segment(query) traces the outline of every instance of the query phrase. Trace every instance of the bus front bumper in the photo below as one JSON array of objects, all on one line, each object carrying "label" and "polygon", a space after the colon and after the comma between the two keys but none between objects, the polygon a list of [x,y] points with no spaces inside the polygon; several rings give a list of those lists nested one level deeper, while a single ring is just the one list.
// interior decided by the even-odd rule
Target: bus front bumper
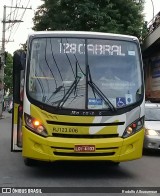
[{"label": "bus front bumper", "polygon": [[[119,162],[132,160],[136,159],[141,158],[143,145],[144,131],[143,129],[128,138],[124,139],[120,137],[114,138],[91,139],[73,138],[65,138],[51,137],[45,138],[38,135],[30,131],[25,127],[23,127],[23,145],[22,156],[28,158],[44,161],[49,161],[80,160],[88,161],[93,160],[101,160]],[[75,145],[82,145],[95,146],[96,151],[92,152],[74,152]]]}]

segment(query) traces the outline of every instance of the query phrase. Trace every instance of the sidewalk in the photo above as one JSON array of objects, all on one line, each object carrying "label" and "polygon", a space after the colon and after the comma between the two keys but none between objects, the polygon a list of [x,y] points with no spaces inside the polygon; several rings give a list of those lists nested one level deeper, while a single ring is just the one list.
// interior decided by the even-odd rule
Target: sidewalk
[{"label": "sidewalk", "polygon": [[12,113],[8,113],[7,111],[3,111],[2,116],[1,118],[0,116],[0,120],[3,119],[7,118],[12,117]]}]

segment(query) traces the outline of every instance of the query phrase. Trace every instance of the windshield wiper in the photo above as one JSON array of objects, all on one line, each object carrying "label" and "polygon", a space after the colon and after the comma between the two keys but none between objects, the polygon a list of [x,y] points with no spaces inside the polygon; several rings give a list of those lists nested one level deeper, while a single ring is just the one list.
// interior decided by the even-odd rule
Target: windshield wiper
[{"label": "windshield wiper", "polygon": [[100,98],[101,96],[102,101],[103,99],[104,101],[110,108],[111,109],[113,110],[111,111],[117,111],[117,110],[114,106],[109,100],[103,93],[96,85],[96,84],[90,81],[88,81],[88,83],[94,91]]},{"label": "windshield wiper", "polygon": [[47,104],[51,99],[51,98],[59,92],[60,92],[60,90],[65,86],[60,86],[57,88],[56,89],[52,94],[47,101]]},{"label": "windshield wiper", "polygon": [[[97,94],[109,107],[112,111],[117,111],[117,110],[114,106],[99,88],[92,80],[91,74],[90,71],[89,65],[87,65],[88,74],[85,74],[89,76],[88,84],[92,89],[95,97],[96,95],[94,94]],[[81,78],[77,73],[78,73],[77,66],[77,61],[76,63],[76,75],[75,79],[72,84],[64,95],[62,99],[59,101],[55,101],[58,102],[59,102],[57,106],[57,108],[62,108],[62,107],[65,103],[73,91],[74,90],[76,91],[77,86]],[[52,97],[52,96],[56,94],[60,91],[62,87],[65,87],[63,86],[59,86],[53,93],[49,99],[48,98],[48,102]]]},{"label": "windshield wiper", "polygon": [[62,107],[67,100],[70,95],[73,91],[75,89],[76,89],[77,86],[81,78],[80,76],[76,76],[76,77],[72,84],[67,91],[63,97],[60,101],[57,107],[60,108]]},{"label": "windshield wiper", "polygon": [[62,107],[69,97],[73,91],[74,90],[75,90],[74,95],[76,92],[77,86],[81,78],[82,77],[78,76],[78,61],[76,61],[75,72],[76,74],[75,79],[72,84],[64,95],[62,99],[60,101],[57,107],[59,108],[63,108]]},{"label": "windshield wiper", "polygon": [[117,111],[117,110],[114,106],[104,94],[99,88],[92,80],[91,74],[90,71],[89,65],[86,67],[88,67],[88,71],[89,77],[88,83],[92,89],[94,94],[96,93],[100,98],[101,96],[102,101],[103,99],[104,101],[109,107],[112,111]]}]

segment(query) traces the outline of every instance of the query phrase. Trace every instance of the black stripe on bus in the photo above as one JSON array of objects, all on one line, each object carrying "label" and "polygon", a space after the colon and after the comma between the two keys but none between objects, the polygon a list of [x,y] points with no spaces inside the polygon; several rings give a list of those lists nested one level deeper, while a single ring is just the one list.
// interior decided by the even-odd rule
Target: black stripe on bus
[{"label": "black stripe on bus", "polygon": [[90,126],[88,127],[93,126],[111,126],[124,125],[125,122],[120,122],[106,123],[80,123],[66,122],[60,122],[47,120],[48,125],[49,124],[60,125],[75,126]]},{"label": "black stripe on bus", "polygon": [[52,133],[53,138],[54,137],[69,138],[85,138],[92,139],[103,138],[101,139],[106,138],[114,138],[120,136],[117,134],[103,134],[99,135],[95,134],[96,135],[92,135],[82,134],[84,135],[80,134],[68,134],[56,133]]}]

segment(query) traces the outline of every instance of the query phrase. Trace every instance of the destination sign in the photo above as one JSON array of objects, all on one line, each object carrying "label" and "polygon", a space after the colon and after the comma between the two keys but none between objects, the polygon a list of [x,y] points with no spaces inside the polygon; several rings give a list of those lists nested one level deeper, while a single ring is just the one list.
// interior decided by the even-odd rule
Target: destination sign
[{"label": "destination sign", "polygon": [[[121,45],[117,45],[97,44],[88,44],[87,47],[87,52],[90,54],[95,55],[99,55],[110,56],[114,55],[119,56],[125,56],[126,54],[122,51],[122,47]],[[68,43],[60,43],[59,50],[60,48],[60,53],[67,54],[77,54],[75,53],[81,54],[85,54],[85,44]]]}]

